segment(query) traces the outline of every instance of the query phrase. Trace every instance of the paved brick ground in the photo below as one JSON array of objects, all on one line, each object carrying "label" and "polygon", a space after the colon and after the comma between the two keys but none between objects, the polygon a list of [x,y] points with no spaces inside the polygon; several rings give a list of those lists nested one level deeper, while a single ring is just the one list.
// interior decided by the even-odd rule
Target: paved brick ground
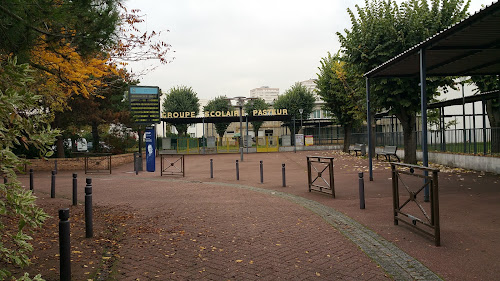
[{"label": "paved brick ground", "polygon": [[[367,160],[339,153],[323,152],[300,152],[294,153],[245,154],[240,167],[240,181],[235,180],[235,161],[240,155],[186,155],[186,178],[159,176],[159,161],[155,173],[143,172],[136,176],[129,164],[114,170],[112,175],[91,175],[94,183],[94,203],[103,206],[124,206],[132,213],[128,222],[123,225],[125,234],[117,253],[112,253],[116,275],[107,277],[116,280],[262,280],[337,280],[365,280],[393,278],[400,280],[420,279],[425,280],[439,279],[432,271],[447,280],[493,280],[497,274],[490,269],[499,267],[500,253],[497,238],[499,213],[499,176],[452,170],[443,171],[440,176],[442,236],[442,247],[434,247],[431,240],[404,227],[393,225],[391,215],[390,175],[387,163],[375,161],[374,182],[365,181],[367,210],[359,210],[357,171],[366,171]],[[307,191],[307,179],[305,155],[335,156],[335,183],[337,198],[333,199],[328,195]],[[70,198],[71,172],[59,172],[57,197]],[[50,174],[37,174],[37,190],[48,193]],[[286,163],[287,187],[281,187],[281,163]],[[264,160],[264,185],[259,182],[259,160]],[[210,178],[209,161],[214,159],[214,179]],[[83,200],[83,187],[79,197]],[[84,176],[79,172],[81,183]]]}]

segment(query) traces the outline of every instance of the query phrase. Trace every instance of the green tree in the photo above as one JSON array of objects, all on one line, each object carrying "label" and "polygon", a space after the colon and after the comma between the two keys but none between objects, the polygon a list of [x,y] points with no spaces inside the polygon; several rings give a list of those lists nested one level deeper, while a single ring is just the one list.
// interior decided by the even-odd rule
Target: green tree
[{"label": "green tree", "polygon": [[[348,9],[352,26],[350,30],[346,29],[344,34],[337,32],[346,63],[360,74],[365,73],[438,32],[459,21],[465,17],[470,1],[458,0],[454,1],[440,0],[432,0],[430,4],[425,0],[410,0],[403,2],[399,8],[395,1],[389,0],[365,0],[365,7],[356,6],[357,17],[352,10]],[[375,108],[388,110],[398,118],[403,128],[405,159],[405,163],[416,163],[416,138],[414,129],[416,124],[416,116],[420,109],[420,90],[418,77],[404,79],[396,78],[388,78],[372,79],[371,91],[372,95],[371,101]],[[428,78],[427,85],[427,91],[429,100],[438,95],[437,87],[454,84],[451,78]]]},{"label": "green tree", "polygon": [[[209,101],[205,107],[204,105],[204,111],[223,111],[225,112],[234,110],[232,106],[226,96],[219,96],[214,99]],[[222,144],[222,138],[227,128],[230,124],[231,123],[221,122],[215,124],[216,131],[219,136],[220,143]]]},{"label": "green tree", "polygon": [[[288,114],[293,116],[298,121],[301,117],[306,121],[314,108],[315,99],[314,95],[304,86],[297,81],[291,88],[286,90],[284,94],[279,96],[276,100],[274,104],[274,109],[287,109]],[[285,122],[285,125],[289,127],[290,131],[293,131],[294,126],[292,122]],[[295,126],[295,134],[300,130],[300,126]],[[299,109],[303,109],[302,115],[300,114]]]},{"label": "green tree", "polygon": [[[253,110],[265,110],[269,108],[270,106],[266,103],[264,99],[259,98],[248,101],[247,104],[246,102],[244,109],[246,113],[250,116],[254,116],[253,114]],[[259,128],[263,125],[263,121],[252,121],[251,123],[252,125],[255,137],[259,136],[258,135]]]},{"label": "green tree", "polygon": [[[33,248],[29,241],[31,237],[27,234],[31,230],[40,227],[47,216],[42,209],[36,207],[35,198],[32,192],[23,188],[17,178],[16,171],[20,170],[25,162],[12,152],[15,145],[22,145],[26,147],[31,145],[40,151],[42,156],[50,156],[51,152],[47,150],[48,146],[53,143],[58,132],[51,129],[49,117],[39,105],[41,97],[30,92],[27,86],[31,81],[29,68],[27,64],[17,65],[15,59],[0,62],[0,174],[8,178],[8,184],[0,183],[0,228],[2,232],[0,236],[0,261],[23,267],[30,264],[29,253]],[[9,278],[10,273],[5,269],[0,269],[0,281]],[[31,280],[27,276],[24,280]],[[39,280],[40,276],[34,278]]]},{"label": "green tree", "polygon": [[[492,132],[491,133],[491,153],[500,153],[500,98],[499,98],[486,101],[486,109],[488,116],[488,118]],[[500,75],[487,75],[483,76],[472,76],[471,79],[473,83],[477,86],[479,92],[482,93],[488,92],[500,89]]]},{"label": "green tree", "polygon": [[[197,94],[191,87],[184,86],[180,86],[171,88],[164,101],[163,106],[163,111],[166,115],[167,112],[195,112],[195,115],[198,115],[200,106],[199,101]],[[176,128],[180,135],[186,135],[189,124],[172,124]]]},{"label": "green tree", "polygon": [[118,26],[120,22],[119,0],[78,1],[62,0],[57,2],[50,0],[1,0],[0,5],[0,33],[4,39],[0,41],[0,52],[6,54],[12,53],[19,56],[19,62],[31,62],[30,58],[32,48],[40,43],[40,38],[47,43],[47,48],[55,51],[68,41],[75,47],[78,53],[85,55],[90,55],[112,46],[117,42]]},{"label": "green tree", "polygon": [[[67,104],[72,109],[56,115],[59,121],[58,125],[65,130],[64,139],[75,135],[68,128],[81,128],[90,124],[92,135],[93,149],[96,153],[101,151],[100,142],[99,126],[112,124],[117,125],[132,126],[132,120],[130,114],[128,99],[124,99],[124,92],[128,90],[128,85],[136,85],[139,81],[130,81],[130,75],[124,74],[119,75],[108,75],[102,78],[104,84],[95,91],[97,95],[86,97],[80,95],[72,97]],[[125,72],[125,70],[119,70]]]},{"label": "green tree", "polygon": [[316,79],[317,92],[325,103],[324,108],[332,113],[344,128],[344,142],[343,151],[347,153],[351,142],[351,137],[352,129],[361,125],[361,120],[365,118],[363,99],[364,87],[359,86],[360,77],[355,75],[346,68],[345,62],[341,61],[339,54],[332,56],[329,52],[326,58],[322,58],[317,81]]}]

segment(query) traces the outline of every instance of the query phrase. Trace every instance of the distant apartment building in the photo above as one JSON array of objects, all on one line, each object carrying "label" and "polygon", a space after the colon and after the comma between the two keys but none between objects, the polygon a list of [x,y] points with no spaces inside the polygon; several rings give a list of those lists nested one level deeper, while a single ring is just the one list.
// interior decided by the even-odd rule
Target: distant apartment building
[{"label": "distant apartment building", "polygon": [[314,95],[315,99],[316,99],[315,104],[313,111],[309,117],[309,119],[329,119],[331,118],[327,111],[323,110],[322,107],[324,104],[324,102],[318,94],[317,95],[316,88],[316,80],[314,79],[308,79],[310,80],[301,81],[300,84],[304,86]]},{"label": "distant apartment building", "polygon": [[271,104],[273,104],[275,99],[277,99],[279,94],[279,88],[271,88],[267,86],[263,86],[261,87],[250,90],[250,97],[253,98],[259,98],[264,99],[266,103]]},{"label": "distant apartment building", "polygon": [[311,79],[303,81],[302,81],[299,83],[303,86],[305,86],[308,90],[312,92],[316,98],[316,100],[318,100],[320,99],[316,92],[316,84],[315,79]]}]

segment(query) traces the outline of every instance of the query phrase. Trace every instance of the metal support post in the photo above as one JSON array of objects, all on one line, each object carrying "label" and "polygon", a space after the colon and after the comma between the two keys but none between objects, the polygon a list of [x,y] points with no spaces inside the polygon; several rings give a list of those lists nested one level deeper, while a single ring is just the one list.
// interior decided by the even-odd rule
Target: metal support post
[{"label": "metal support post", "polygon": [[294,153],[298,152],[296,150],[296,143],[295,128],[295,122],[296,124],[295,115],[293,118],[293,140],[292,138],[294,145]]},{"label": "metal support post", "polygon": [[210,178],[213,178],[213,159],[210,159]]},{"label": "metal support post", "polygon": [[260,160],[260,182],[262,185],[263,181],[263,162],[264,161]]},{"label": "metal support post", "polygon": [[360,205],[360,209],[365,209],[365,198],[364,187],[364,183],[363,172],[359,172],[358,174],[359,180],[359,195]]},{"label": "metal support post", "polygon": [[372,156],[373,158],[372,151],[372,146],[375,146],[372,142],[371,133],[372,135],[371,120],[371,113],[370,92],[370,81],[368,77],[366,79],[366,90],[367,110],[367,124],[368,142],[367,140],[368,146],[368,152],[369,172],[369,180],[373,182],[373,167]]},{"label": "metal support post", "polygon": [[33,193],[34,189],[34,174],[33,169],[30,169],[30,189]]},{"label": "metal support post", "polygon": [[86,234],[86,238],[92,238],[93,236],[93,224],[92,203],[92,179],[87,177],[86,181],[85,194],[85,218]]},{"label": "metal support post", "polygon": [[285,163],[283,163],[282,166],[282,186],[285,187],[286,187],[286,180],[285,167]]},{"label": "metal support post", "polygon": [[239,180],[239,163],[237,159],[236,162],[236,180]]},{"label": "metal support post", "polygon": [[73,206],[76,206],[77,204],[77,174],[75,173],[73,173],[73,184],[72,188],[73,186],[72,192],[73,190]]},{"label": "metal support post", "polygon": [[[421,48],[420,53],[420,75],[421,97],[421,110],[422,120],[421,124],[422,132],[422,152],[423,166],[428,167],[429,165],[428,161],[427,132],[427,104],[426,81],[426,50]],[[424,189],[424,201],[429,203],[429,188],[427,185]],[[424,170],[424,176],[427,177],[428,175],[428,170]],[[428,180],[424,179],[424,180],[425,183]]]},{"label": "metal support post", "polygon": [[71,280],[71,256],[70,235],[70,231],[69,212],[69,208],[59,209],[59,241],[60,263],[60,281],[67,281]]},{"label": "metal support post", "polygon": [[241,100],[238,101],[239,105],[239,112],[240,130],[240,143],[239,141],[240,148],[241,160],[243,163],[243,143],[242,120],[242,113],[243,101]]},{"label": "metal support post", "polygon": [[476,121],[475,116],[476,118],[475,107],[475,102],[472,102],[472,113],[473,127],[472,125],[473,133],[474,151],[474,155],[478,154],[477,153],[477,147],[476,130]]},{"label": "metal support post", "polygon": [[56,175],[55,177],[56,172],[54,171],[55,170],[51,171],[51,198],[55,198],[55,183]]}]

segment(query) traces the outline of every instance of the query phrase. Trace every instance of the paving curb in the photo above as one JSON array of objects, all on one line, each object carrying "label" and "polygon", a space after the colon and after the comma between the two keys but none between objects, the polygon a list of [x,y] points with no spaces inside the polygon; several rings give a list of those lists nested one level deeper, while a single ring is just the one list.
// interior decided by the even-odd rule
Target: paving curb
[{"label": "paving curb", "polygon": [[424,265],[376,233],[362,225],[356,221],[330,207],[325,206],[312,200],[286,193],[250,186],[235,184],[212,182],[200,182],[204,184],[235,187],[277,196],[288,200],[304,207],[321,217],[354,243],[374,261],[379,264],[382,268],[396,280],[443,280]]}]

